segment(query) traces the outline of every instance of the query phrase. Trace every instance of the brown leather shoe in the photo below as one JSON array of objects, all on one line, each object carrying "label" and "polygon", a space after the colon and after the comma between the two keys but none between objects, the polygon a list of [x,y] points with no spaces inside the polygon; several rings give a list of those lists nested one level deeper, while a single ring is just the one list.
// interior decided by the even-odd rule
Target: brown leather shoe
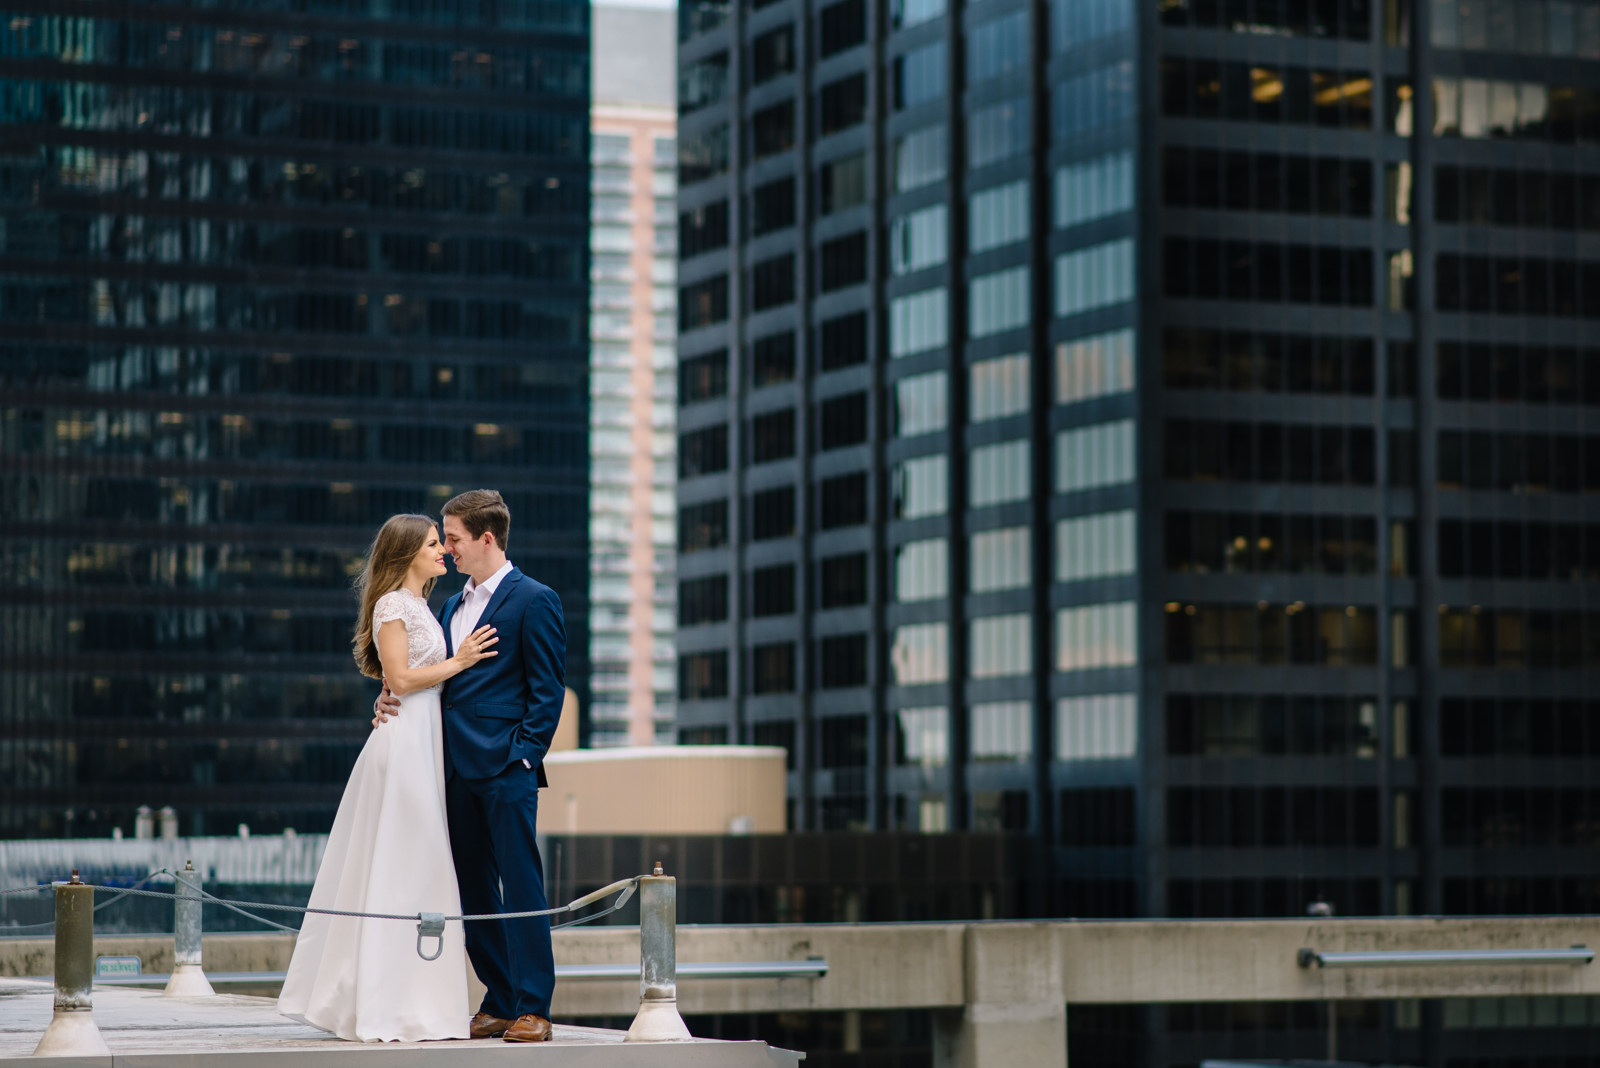
[{"label": "brown leather shoe", "polygon": [[484,1012],[478,1012],[472,1019],[469,1031],[472,1039],[481,1039],[499,1037],[505,1034],[513,1025],[513,1021],[497,1018]]},{"label": "brown leather shoe", "polygon": [[504,1032],[503,1039],[509,1042],[540,1042],[553,1040],[553,1029],[549,1020],[534,1014],[527,1014],[522,1016]]}]

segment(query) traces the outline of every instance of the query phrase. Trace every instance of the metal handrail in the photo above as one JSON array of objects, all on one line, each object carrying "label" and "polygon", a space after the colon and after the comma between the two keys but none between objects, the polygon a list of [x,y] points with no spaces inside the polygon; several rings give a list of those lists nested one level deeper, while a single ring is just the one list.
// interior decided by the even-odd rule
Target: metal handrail
[{"label": "metal handrail", "polygon": [[1561,949],[1453,950],[1324,952],[1302,947],[1297,954],[1298,965],[1307,969],[1314,964],[1319,967],[1401,967],[1478,965],[1483,966],[1566,965],[1587,965],[1593,961],[1596,951],[1582,945]]}]

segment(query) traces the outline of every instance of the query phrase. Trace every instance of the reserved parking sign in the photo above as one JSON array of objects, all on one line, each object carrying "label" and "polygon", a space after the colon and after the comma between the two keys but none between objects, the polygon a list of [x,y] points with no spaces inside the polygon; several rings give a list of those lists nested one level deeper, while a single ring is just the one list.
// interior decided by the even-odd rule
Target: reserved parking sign
[{"label": "reserved parking sign", "polygon": [[141,959],[136,956],[98,956],[96,966],[96,978],[103,979],[138,977],[141,973]]}]

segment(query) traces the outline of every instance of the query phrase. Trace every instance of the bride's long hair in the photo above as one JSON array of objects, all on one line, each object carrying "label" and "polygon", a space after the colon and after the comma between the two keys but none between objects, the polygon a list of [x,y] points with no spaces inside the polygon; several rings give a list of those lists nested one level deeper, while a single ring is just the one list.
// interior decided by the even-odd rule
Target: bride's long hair
[{"label": "bride's long hair", "polygon": [[[384,676],[373,633],[373,614],[376,603],[385,594],[401,588],[413,559],[436,527],[431,517],[415,514],[399,514],[388,518],[375,537],[355,584],[359,595],[360,607],[352,642],[354,657],[363,674],[378,680]],[[424,599],[430,594],[435,580],[430,578],[423,587]]]}]

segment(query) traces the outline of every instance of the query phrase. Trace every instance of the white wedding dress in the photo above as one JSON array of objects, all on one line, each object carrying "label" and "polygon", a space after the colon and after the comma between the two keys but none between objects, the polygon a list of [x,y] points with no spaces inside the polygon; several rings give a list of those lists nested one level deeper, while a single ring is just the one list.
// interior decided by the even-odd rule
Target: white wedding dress
[{"label": "white wedding dress", "polygon": [[[310,898],[311,907],[411,915],[421,912],[461,913],[446,820],[439,688],[404,695],[399,715],[374,729],[359,755],[337,811]],[[443,949],[437,959],[425,962],[418,954],[416,922],[306,914],[277,1004],[280,1013],[353,1041],[467,1039],[469,1014],[462,923],[445,924]],[[382,624],[405,626],[410,668],[430,666],[447,658],[443,632],[424,600],[402,589],[381,596],[374,609],[374,638]],[[430,937],[423,945],[430,954],[438,944]]]}]

